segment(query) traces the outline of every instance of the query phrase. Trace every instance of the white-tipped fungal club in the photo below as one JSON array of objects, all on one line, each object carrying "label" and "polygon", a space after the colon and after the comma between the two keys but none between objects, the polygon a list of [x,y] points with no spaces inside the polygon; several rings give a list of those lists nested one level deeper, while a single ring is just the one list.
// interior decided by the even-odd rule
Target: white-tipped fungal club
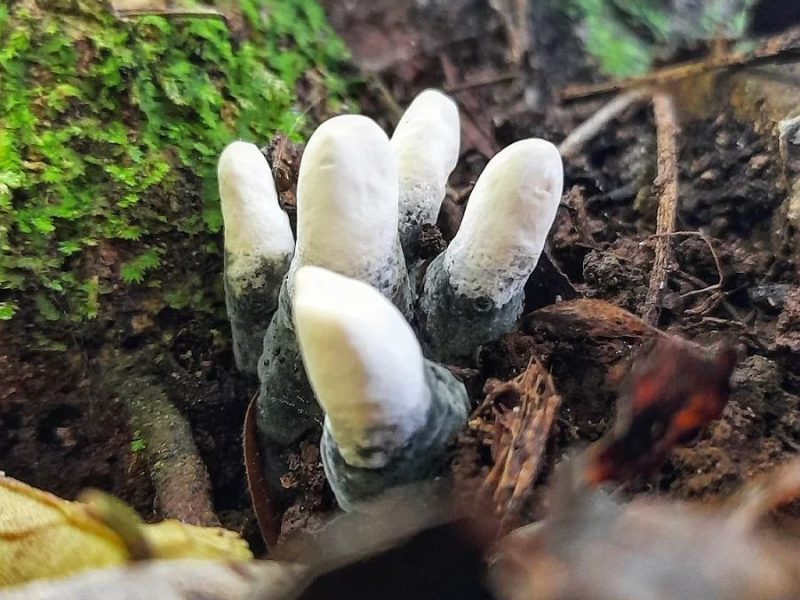
[{"label": "white-tipped fungal club", "polygon": [[298,181],[297,216],[297,247],[279,301],[279,307],[264,337],[263,351],[258,367],[261,392],[258,402],[258,425],[264,446],[286,447],[315,426],[322,414],[312,391],[301,359],[292,316],[292,301],[295,291],[295,275],[303,266],[317,266],[370,284],[393,302],[408,319],[411,315],[411,293],[397,229],[397,170],[388,137],[374,121],[364,116],[345,115],[332,118],[318,127],[309,140],[301,160]]},{"label": "white-tipped fungal club", "polygon": [[317,267],[303,267],[297,271],[293,313],[302,358],[313,389],[325,413],[321,450],[326,475],[341,507],[349,511],[364,500],[380,494],[391,487],[426,478],[439,468],[447,444],[466,421],[469,403],[465,388],[446,368],[424,359],[414,333],[397,308],[372,286]]},{"label": "white-tipped fungal club", "polygon": [[452,99],[437,90],[425,90],[414,99],[401,118],[391,138],[391,147],[396,158],[399,182],[399,227],[401,240],[407,256],[412,252],[411,248],[416,244],[422,224],[435,224],[445,194],[447,180],[457,163],[460,146],[460,128],[458,108]]},{"label": "white-tipped fungal club", "polygon": [[472,298],[489,298],[495,306],[502,306],[521,290],[537,263],[555,216],[563,189],[563,165],[558,149],[550,142],[540,139],[526,139],[508,146],[491,159],[478,179],[469,200],[459,231],[445,252],[444,267],[449,273],[452,286],[457,293]]},{"label": "white-tipped fungal club", "polygon": [[556,213],[563,187],[563,166],[558,150],[552,143],[539,139],[529,139],[514,143],[492,158],[479,178],[469,200],[460,229],[448,248],[431,263],[425,275],[419,303],[419,321],[426,349],[434,360],[457,363],[470,358],[477,347],[502,336],[513,328],[522,311],[525,284],[537,264]]},{"label": "white-tipped fungal club", "polygon": [[398,309],[370,285],[317,267],[303,267],[296,272],[293,308],[295,325],[304,365],[313,389],[325,413],[325,425],[336,442],[343,458],[349,465],[364,468],[381,468],[425,424],[431,399],[425,380],[422,352],[414,333]]},{"label": "white-tipped fungal club", "polygon": [[408,303],[408,282],[398,238],[398,184],[396,164],[386,133],[372,119],[357,115],[342,115],[330,119],[318,127],[309,140],[301,160],[298,183],[296,254],[290,269],[289,294],[293,296],[294,272],[303,265],[319,266],[373,285],[388,297],[401,303]]},{"label": "white-tipped fungal club", "polygon": [[280,207],[274,181],[268,163],[258,147],[250,143],[236,141],[227,146],[220,157],[218,165],[219,188],[224,225],[224,246],[231,259],[228,265],[228,276],[238,292],[245,285],[255,286],[260,283],[249,279],[258,271],[254,267],[264,258],[280,260],[291,259],[294,251],[294,241],[287,215]]},{"label": "white-tipped fungal club", "polygon": [[224,227],[224,280],[228,315],[231,321],[234,353],[237,366],[242,371],[254,373],[261,353],[264,333],[278,305],[278,294],[293,255],[294,242],[287,215],[280,209],[277,193],[268,163],[258,148],[254,144],[238,141],[231,144],[223,151],[218,164],[218,176]]}]

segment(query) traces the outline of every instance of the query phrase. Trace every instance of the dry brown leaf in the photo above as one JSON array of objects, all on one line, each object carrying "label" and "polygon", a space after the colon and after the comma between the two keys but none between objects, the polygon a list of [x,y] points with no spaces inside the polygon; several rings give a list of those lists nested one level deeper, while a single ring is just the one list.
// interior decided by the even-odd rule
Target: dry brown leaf
[{"label": "dry brown leaf", "polygon": [[571,337],[632,338],[639,338],[665,334],[628,311],[605,301],[593,299],[576,299],[558,303],[536,310],[527,317],[529,325],[544,325],[562,335]]}]

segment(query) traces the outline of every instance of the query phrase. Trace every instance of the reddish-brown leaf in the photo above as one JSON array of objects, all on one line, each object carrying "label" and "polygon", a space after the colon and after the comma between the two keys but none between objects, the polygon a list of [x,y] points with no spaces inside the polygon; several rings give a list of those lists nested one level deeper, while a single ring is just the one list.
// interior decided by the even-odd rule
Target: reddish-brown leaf
[{"label": "reddish-brown leaf", "polygon": [[280,534],[281,526],[281,516],[277,503],[272,497],[265,479],[259,450],[256,423],[256,404],[258,395],[256,394],[249,403],[245,418],[243,439],[245,466],[249,492],[260,531],[268,551],[274,549]]},{"label": "reddish-brown leaf", "polygon": [[720,416],[728,400],[730,389],[730,377],[736,362],[736,351],[730,347],[724,347],[711,356],[687,341],[676,338],[659,342],[648,356],[634,365],[624,385],[618,401],[617,421],[612,431],[588,450],[587,480],[595,484],[610,480],[625,480],[636,474],[649,472],[660,465],[674,446],[691,440],[709,423]]}]

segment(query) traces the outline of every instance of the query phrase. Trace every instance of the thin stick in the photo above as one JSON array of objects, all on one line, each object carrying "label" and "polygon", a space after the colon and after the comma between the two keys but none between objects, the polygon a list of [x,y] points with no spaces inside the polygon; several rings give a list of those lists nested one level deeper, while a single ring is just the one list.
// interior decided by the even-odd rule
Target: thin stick
[{"label": "thin stick", "polygon": [[373,92],[377,94],[381,102],[388,113],[387,117],[393,127],[397,125],[403,113],[403,110],[388,87],[380,76],[376,74],[364,73],[366,82]]},{"label": "thin stick", "polygon": [[493,85],[513,80],[520,75],[516,72],[505,72],[507,73],[494,74],[455,84],[445,86],[444,90],[449,93],[454,93],[471,89]]},{"label": "thin stick", "polygon": [[678,232],[660,233],[654,234],[650,237],[657,238],[665,236],[670,237],[698,237],[705,243],[709,250],[715,263],[718,274],[718,281],[716,284],[708,285],[702,282],[703,288],[690,291],[681,295],[682,298],[720,289],[723,285],[724,281],[724,276],[719,257],[709,237],[701,232],[697,231],[676,231]]},{"label": "thin stick", "polygon": [[661,87],[680,80],[701,75],[723,69],[729,70],[766,64],[774,64],[797,61],[800,56],[800,48],[796,46],[787,47],[780,44],[781,36],[768,39],[754,52],[734,52],[703,59],[665,67],[640,76],[596,84],[582,84],[566,86],[560,94],[562,101],[566,102],[615,93],[626,89],[648,87]]},{"label": "thin stick", "polygon": [[573,130],[559,145],[559,150],[563,158],[569,158],[576,155],[584,145],[600,133],[607,123],[614,119],[632,105],[637,103],[646,97],[645,91],[637,90],[632,90],[613,99],[597,111],[585,121]]},{"label": "thin stick", "polygon": [[147,16],[158,16],[174,18],[214,18],[222,20],[229,29],[231,29],[228,17],[223,13],[213,8],[206,8],[199,7],[191,9],[173,8],[149,9],[115,9],[116,16],[120,19],[124,19]]},{"label": "thin stick", "polygon": [[654,95],[653,104],[657,133],[657,174],[654,183],[659,199],[657,215],[655,257],[643,310],[643,319],[651,325],[657,324],[660,311],[659,304],[666,283],[671,255],[671,235],[664,235],[674,233],[677,212],[678,194],[677,118],[673,98],[668,94],[660,92]]},{"label": "thin stick", "polygon": [[509,48],[510,62],[514,65],[520,65],[529,45],[528,26],[528,0],[489,0],[490,7],[497,13],[501,20],[506,33]]}]

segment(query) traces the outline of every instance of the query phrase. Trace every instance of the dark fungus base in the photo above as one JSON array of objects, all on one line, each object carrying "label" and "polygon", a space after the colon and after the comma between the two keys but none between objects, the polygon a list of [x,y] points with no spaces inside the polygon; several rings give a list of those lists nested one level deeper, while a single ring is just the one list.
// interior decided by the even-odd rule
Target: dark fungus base
[{"label": "dark fungus base", "polygon": [[259,435],[263,446],[270,444],[287,447],[295,443],[310,429],[321,424],[323,415],[306,375],[294,329],[290,302],[285,282],[281,289],[278,308],[263,338],[263,352],[257,367],[260,383],[260,393],[257,405],[257,420]]},{"label": "dark fungus base", "polygon": [[[239,293],[234,292],[233,282],[229,278],[228,267],[231,260],[229,253],[225,252],[224,260],[225,270],[224,284],[227,314],[231,323],[234,357],[237,368],[243,372],[255,374],[263,349],[264,336],[273,314],[277,310],[281,283],[289,267],[289,259],[279,260],[264,258],[248,277],[248,284],[243,284]],[[251,285],[252,281],[265,282],[258,286]]]},{"label": "dark fungus base", "polygon": [[379,495],[393,487],[425,479],[435,474],[442,465],[446,445],[465,423],[469,409],[469,400],[465,387],[444,366],[425,360],[425,378],[432,400],[426,423],[401,452],[394,456],[385,467],[374,469],[352,467],[345,462],[327,428],[324,428],[321,446],[322,459],[326,475],[340,506],[347,511],[357,509],[359,503]]},{"label": "dark fungus base", "polygon": [[443,266],[444,258],[443,252],[430,265],[425,276],[418,312],[420,336],[426,355],[432,359],[447,364],[463,364],[471,359],[474,352],[479,346],[495,340],[512,331],[523,310],[524,294],[523,289],[502,306],[495,306],[489,298],[469,298],[459,294],[453,289],[449,274]]}]

